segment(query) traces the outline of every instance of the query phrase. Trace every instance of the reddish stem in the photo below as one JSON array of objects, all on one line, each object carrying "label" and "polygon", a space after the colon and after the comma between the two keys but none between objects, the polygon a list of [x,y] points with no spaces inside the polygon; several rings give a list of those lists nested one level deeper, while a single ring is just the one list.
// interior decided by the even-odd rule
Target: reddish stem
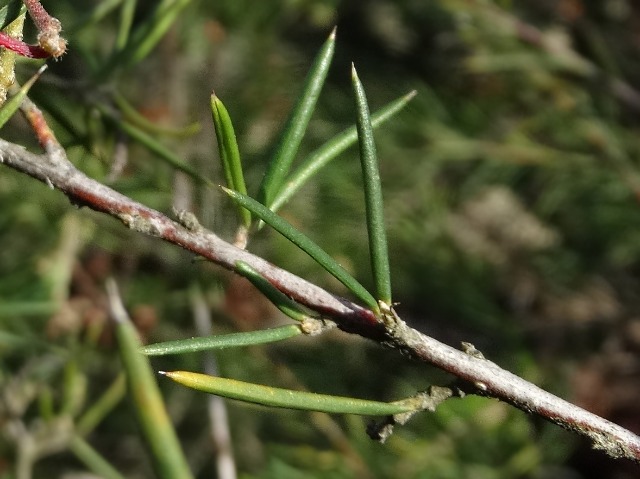
[{"label": "reddish stem", "polygon": [[28,10],[31,17],[39,32],[51,32],[60,33],[61,29],[61,25],[60,21],[48,14],[48,13],[41,4],[39,0],[22,0]]},{"label": "reddish stem", "polygon": [[5,48],[22,56],[30,58],[47,58],[51,56],[51,54],[38,45],[30,45],[1,31],[0,33],[0,46],[5,47]]},{"label": "reddish stem", "polygon": [[57,18],[53,17],[44,9],[39,0],[23,0],[24,3],[32,19],[38,30],[38,41],[41,48],[55,58],[60,57],[66,50],[66,40],[59,36],[62,29],[61,23]]}]

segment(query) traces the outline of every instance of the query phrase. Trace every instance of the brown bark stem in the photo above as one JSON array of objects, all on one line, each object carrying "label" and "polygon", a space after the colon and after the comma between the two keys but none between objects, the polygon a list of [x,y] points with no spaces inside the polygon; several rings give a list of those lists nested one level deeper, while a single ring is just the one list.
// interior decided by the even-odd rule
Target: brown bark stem
[{"label": "brown bark stem", "polygon": [[640,463],[640,437],[627,430],[545,391],[487,360],[446,345],[409,327],[391,311],[382,322],[371,312],[348,300],[329,293],[323,289],[223,240],[213,233],[190,222],[183,221],[184,225],[117,192],[88,177],[73,166],[63,154],[38,155],[29,152],[22,147],[0,139],[0,162],[64,192],[73,204],[106,213],[118,219],[131,229],[172,243],[228,269],[233,270],[237,261],[245,262],[258,271],[281,291],[311,309],[331,318],[342,329],[396,349],[448,372],[469,384],[475,393],[505,401],[528,413],[535,414],[590,439],[594,448],[602,450],[614,458],[625,458]]}]

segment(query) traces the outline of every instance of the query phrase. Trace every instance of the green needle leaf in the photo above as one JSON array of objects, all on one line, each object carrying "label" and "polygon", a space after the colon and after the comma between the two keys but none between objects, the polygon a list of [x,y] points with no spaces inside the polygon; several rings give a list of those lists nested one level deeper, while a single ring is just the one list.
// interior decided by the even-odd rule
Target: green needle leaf
[{"label": "green needle leaf", "polygon": [[357,115],[357,127],[364,186],[367,225],[372,269],[378,298],[387,305],[391,305],[391,289],[390,272],[383,206],[382,190],[376,151],[368,105],[364,89],[358,77],[354,65],[352,65],[352,75],[353,89],[356,97]]},{"label": "green needle leaf", "polygon": [[274,154],[263,179],[260,188],[259,198],[262,203],[269,206],[284,182],[302,139],[313,112],[331,63],[335,47],[336,28],[334,28],[315,60],[313,65],[308,75],[302,92],[286,123]]},{"label": "green needle leaf", "polygon": [[185,386],[205,392],[229,398],[266,406],[333,413],[385,416],[409,412],[416,409],[416,404],[409,401],[401,401],[389,403],[326,395],[307,392],[276,388],[229,379],[184,371],[161,372],[160,373]]},{"label": "green needle leaf", "polygon": [[185,173],[194,179],[210,186],[214,185],[210,180],[201,175],[194,169],[152,137],[132,124],[118,118],[104,107],[98,106],[105,119],[115,126],[123,131],[133,139],[145,147],[171,166]]},{"label": "green needle leaf", "polygon": [[82,16],[80,20],[70,27],[64,29],[70,37],[89,27],[93,26],[100,21],[121,4],[124,0],[103,0],[88,12]]},{"label": "green needle leaf", "polygon": [[239,260],[236,264],[236,271],[247,279],[268,299],[283,313],[293,319],[301,322],[309,319],[309,315],[305,313],[297,303],[277,289],[248,264]]},{"label": "green needle leaf", "polygon": [[192,136],[198,133],[201,130],[199,122],[194,122],[183,127],[168,127],[162,126],[151,121],[141,114],[118,92],[113,92],[113,99],[122,115],[123,119],[129,123],[147,133],[178,138],[184,138]]},{"label": "green needle leaf", "polygon": [[[321,146],[302,162],[301,166],[293,173],[270,206],[271,211],[277,211],[308,181],[322,168],[356,142],[358,138],[355,125],[346,129],[329,140]],[[372,127],[376,128],[394,116],[403,109],[416,94],[414,90],[380,109],[371,116]]]},{"label": "green needle leaf", "polygon": [[115,44],[117,50],[120,51],[125,47],[129,37],[133,21],[136,8],[137,0],[124,0],[124,3],[121,8],[120,17],[120,22]]},{"label": "green needle leaf", "polygon": [[75,432],[80,436],[85,437],[94,430],[97,425],[101,423],[122,400],[126,394],[126,379],[124,373],[120,372],[108,388],[101,392],[101,396],[93,401],[86,411],[80,417],[75,420]]},{"label": "green needle leaf", "polygon": [[114,281],[110,281],[107,286],[111,304],[112,314],[116,323],[116,333],[122,362],[127,375],[129,393],[132,398],[142,431],[153,457],[157,473],[160,478],[166,479],[183,478],[187,479],[192,477],[172,424],[167,412],[148,358],[140,353],[141,344],[136,331],[129,318],[119,298]]},{"label": "green needle leaf", "polygon": [[69,442],[69,449],[77,458],[81,462],[91,471],[103,479],[125,479],[125,476],[121,475],[103,456],[81,437],[78,435],[74,435]]},{"label": "green needle leaf", "polygon": [[342,283],[365,304],[375,312],[379,312],[379,306],[371,294],[336,261],[327,253],[308,237],[296,229],[290,224],[262,204],[251,198],[238,192],[222,187],[232,200],[251,211],[253,215],[265,222],[309,255],[327,271]]},{"label": "green needle leaf", "polygon": [[0,111],[0,127],[1,129],[20,107],[24,99],[27,95],[30,89],[40,76],[46,69],[48,65],[44,64],[40,68],[19,90],[19,91],[1,106]]},{"label": "green needle leaf", "polygon": [[[240,156],[235,133],[231,119],[226,108],[220,99],[213,93],[211,96],[211,106],[213,121],[215,129],[219,151],[226,182],[228,187],[243,194],[247,193]],[[251,215],[249,210],[239,206],[239,214],[244,226],[248,228],[251,223]]]},{"label": "green needle leaf", "polygon": [[141,348],[141,352],[148,356],[156,356],[189,353],[207,350],[221,349],[246,346],[269,343],[286,339],[296,336],[303,333],[298,325],[288,325],[282,327],[250,332],[234,333],[214,336],[194,338],[151,344]]},{"label": "green needle leaf", "polygon": [[156,7],[149,17],[140,23],[138,27],[131,34],[126,44],[120,50],[116,50],[109,60],[96,76],[97,79],[104,80],[110,77],[111,73],[117,69],[125,69],[138,63],[146,57],[157,44],[178,17],[180,13],[192,0],[163,0]]}]

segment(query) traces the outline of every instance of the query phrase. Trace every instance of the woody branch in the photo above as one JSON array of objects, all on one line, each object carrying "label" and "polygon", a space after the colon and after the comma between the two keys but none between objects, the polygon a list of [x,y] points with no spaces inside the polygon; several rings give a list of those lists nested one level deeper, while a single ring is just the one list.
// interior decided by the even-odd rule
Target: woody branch
[{"label": "woody branch", "polygon": [[[446,345],[410,327],[392,312],[389,319],[383,323],[370,311],[344,298],[334,295],[307,281],[223,240],[212,232],[193,224],[184,225],[119,193],[82,173],[67,158],[63,150],[45,144],[47,153],[40,155],[29,152],[21,146],[0,139],[0,162],[63,192],[73,204],[105,213],[119,220],[132,230],[164,240],[205,258],[232,271],[239,260],[247,263],[281,291],[305,306],[331,319],[343,330],[375,341],[385,346],[399,350],[415,359],[431,364],[451,374],[461,381],[463,391],[502,400],[528,413],[537,415],[590,439],[594,447],[615,458],[625,458],[640,463],[640,437],[625,429],[543,390],[477,354],[472,354]],[[36,128],[36,132],[43,144],[43,133]],[[45,137],[50,141],[49,130],[45,129]]]}]

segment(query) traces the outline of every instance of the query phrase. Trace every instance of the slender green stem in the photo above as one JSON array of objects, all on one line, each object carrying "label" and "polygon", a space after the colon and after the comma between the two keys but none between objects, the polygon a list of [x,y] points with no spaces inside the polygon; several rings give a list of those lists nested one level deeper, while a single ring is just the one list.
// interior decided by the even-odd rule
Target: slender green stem
[{"label": "slender green stem", "polygon": [[184,371],[159,372],[184,386],[205,392],[229,398],[266,406],[333,413],[368,415],[383,416],[404,413],[415,410],[416,405],[408,401],[389,403],[344,397],[334,396],[277,388],[218,377]]},{"label": "slender green stem", "polygon": [[91,471],[103,479],[124,479],[124,476],[119,473],[111,464],[88,443],[83,439],[76,435],[71,439],[69,447],[72,453]]},{"label": "slender green stem", "polygon": [[127,375],[128,387],[138,418],[143,434],[153,457],[153,463],[159,477],[163,479],[170,479],[181,478],[188,479],[192,476],[180,446],[177,436],[167,412],[152,369],[147,357],[140,353],[141,344],[136,331],[129,318],[120,299],[114,281],[109,281],[107,285],[111,312],[116,324],[116,331],[122,362]]},{"label": "slender green stem", "polygon": [[350,274],[336,261],[327,253],[308,237],[299,231],[264,205],[245,195],[222,187],[232,200],[250,210],[252,214],[266,223],[288,239],[310,256],[327,271],[342,283],[365,304],[375,312],[379,312],[379,307],[376,301],[370,293]]},{"label": "slender green stem", "polygon": [[76,430],[79,435],[85,436],[91,432],[120,402],[124,397],[126,393],[126,382],[125,375],[120,373],[102,395],[91,406],[80,418],[76,424]]},{"label": "slender green stem", "polygon": [[62,399],[60,402],[59,414],[74,417],[84,399],[86,384],[83,377],[81,377],[77,361],[76,359],[72,358],[65,364],[62,385]]},{"label": "slender green stem", "polygon": [[[0,302],[0,317],[13,316],[44,316],[53,314],[61,309],[58,301],[33,301],[15,302]],[[0,333],[6,334],[2,330]]]},{"label": "slender green stem", "polygon": [[357,115],[357,127],[364,186],[367,226],[369,240],[370,256],[375,285],[378,299],[387,305],[391,305],[391,289],[390,272],[384,215],[384,209],[381,183],[376,150],[368,105],[364,89],[358,77],[354,66],[352,66],[352,75],[353,89],[356,97]]},{"label": "slender green stem", "polygon": [[105,119],[115,126],[121,129],[130,137],[155,154],[161,159],[173,167],[185,173],[196,180],[211,186],[214,184],[211,181],[203,176],[177,156],[152,137],[135,126],[118,118],[104,107],[98,106]]},{"label": "slender green stem", "polygon": [[[274,212],[279,210],[296,193],[322,168],[347,149],[356,143],[358,139],[356,127],[355,125],[346,129],[329,140],[321,146],[302,162],[301,166],[290,176],[283,188],[275,198],[270,207]],[[403,109],[416,94],[415,90],[384,106],[371,116],[372,127],[376,128],[394,116]]]},{"label": "slender green stem", "polygon": [[201,337],[157,343],[148,345],[141,348],[141,352],[148,356],[155,356],[181,354],[209,350],[239,347],[268,343],[287,339],[298,335],[302,333],[300,327],[294,324],[281,327],[250,332],[234,333],[215,336]]},{"label": "slender green stem", "polygon": [[[10,351],[17,350],[24,354],[28,350],[40,351],[41,350],[55,353],[60,356],[64,357],[69,355],[69,349],[61,346],[55,345],[50,341],[43,340],[39,337],[33,337],[29,335],[25,336],[21,334],[16,334],[3,331],[0,331],[0,349],[6,354]],[[54,311],[59,311],[59,305],[58,308]]]},{"label": "slender green stem", "polygon": [[178,138],[185,138],[194,135],[199,132],[201,128],[198,122],[192,123],[183,127],[167,127],[159,125],[149,120],[141,114],[126,100],[124,96],[117,92],[114,92],[113,99],[122,115],[124,120],[147,133]]},{"label": "slender green stem", "polygon": [[54,403],[53,394],[49,386],[43,386],[38,395],[38,410],[39,420],[46,422],[50,422],[55,418],[56,414]]},{"label": "slender green stem", "polygon": [[308,75],[302,92],[286,123],[274,154],[263,179],[260,187],[259,200],[268,207],[279,191],[289,171],[314,110],[332,60],[335,47],[336,28],[334,28],[315,60],[313,65]]}]

